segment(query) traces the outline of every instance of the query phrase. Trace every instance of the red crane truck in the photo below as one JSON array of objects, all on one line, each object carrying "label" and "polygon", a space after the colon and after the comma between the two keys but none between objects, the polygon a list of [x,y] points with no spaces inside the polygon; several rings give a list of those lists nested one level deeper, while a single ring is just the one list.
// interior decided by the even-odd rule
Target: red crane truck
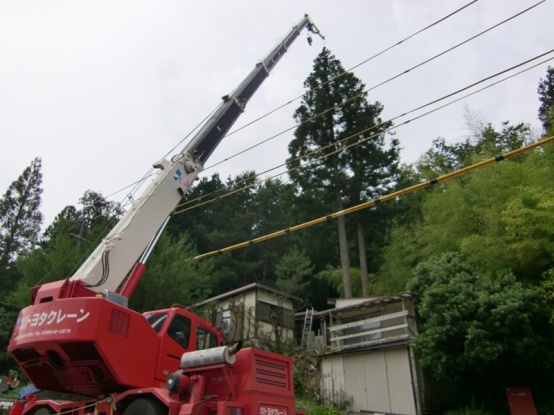
[{"label": "red crane truck", "polygon": [[139,313],[128,308],[127,303],[145,269],[145,262],[164,227],[172,211],[189,189],[209,157],[244,109],[246,104],[303,29],[320,34],[307,14],[262,61],[258,63],[232,94],[224,97],[222,103],[184,149],[169,160],[163,159],[154,164],[159,171],[155,178],[101,243],[70,278],[34,287],[31,293],[31,304],[20,312],[7,350],[37,389],[76,395],[84,398],[78,401],[38,400],[35,394],[15,403],[10,415],[49,415],[54,413],[128,415],[288,415],[294,412],[294,401],[291,360],[287,357],[252,348],[228,347],[220,331],[182,306],[175,305],[168,309]]}]

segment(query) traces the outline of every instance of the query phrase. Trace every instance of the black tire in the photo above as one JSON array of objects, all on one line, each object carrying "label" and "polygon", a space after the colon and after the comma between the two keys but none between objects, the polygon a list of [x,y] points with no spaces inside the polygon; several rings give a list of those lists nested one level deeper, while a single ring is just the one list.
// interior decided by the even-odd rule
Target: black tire
[{"label": "black tire", "polygon": [[56,412],[54,410],[48,407],[41,407],[32,414],[35,415],[52,415]]},{"label": "black tire", "polygon": [[167,407],[155,399],[150,399],[142,398],[134,401],[124,410],[123,415],[167,415],[168,411]]}]

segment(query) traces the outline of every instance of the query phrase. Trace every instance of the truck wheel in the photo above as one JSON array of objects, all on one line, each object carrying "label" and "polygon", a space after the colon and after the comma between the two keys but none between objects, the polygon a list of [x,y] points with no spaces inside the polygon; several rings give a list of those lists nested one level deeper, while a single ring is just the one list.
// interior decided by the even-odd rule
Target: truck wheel
[{"label": "truck wheel", "polygon": [[[167,415],[168,411],[166,407],[158,401],[151,399],[142,399],[142,398],[134,401],[124,410],[123,415]],[[46,415],[45,413],[40,415]]]},{"label": "truck wheel", "polygon": [[40,408],[36,411],[35,411],[33,415],[51,415],[55,413],[56,412],[52,409],[48,407],[44,407]]}]

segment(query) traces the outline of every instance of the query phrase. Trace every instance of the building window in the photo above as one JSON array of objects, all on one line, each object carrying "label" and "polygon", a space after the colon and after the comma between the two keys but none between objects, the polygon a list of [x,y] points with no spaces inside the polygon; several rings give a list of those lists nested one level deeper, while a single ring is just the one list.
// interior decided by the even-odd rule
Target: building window
[{"label": "building window", "polygon": [[244,303],[234,303],[234,302],[226,306],[229,308],[223,308],[214,310],[214,319],[218,328],[220,329],[228,343],[234,342],[244,338]]},{"label": "building window", "polygon": [[212,348],[218,346],[216,337],[214,333],[208,331],[197,325],[196,340],[196,350],[202,350]]},{"label": "building window", "polygon": [[256,301],[256,320],[265,322],[271,324],[289,328],[294,330],[294,315],[293,311],[276,305],[271,304],[261,301]]},{"label": "building window", "polygon": [[223,310],[218,310],[216,314],[216,326],[218,326],[226,338],[228,338],[231,331],[232,317],[231,310],[227,309]]}]

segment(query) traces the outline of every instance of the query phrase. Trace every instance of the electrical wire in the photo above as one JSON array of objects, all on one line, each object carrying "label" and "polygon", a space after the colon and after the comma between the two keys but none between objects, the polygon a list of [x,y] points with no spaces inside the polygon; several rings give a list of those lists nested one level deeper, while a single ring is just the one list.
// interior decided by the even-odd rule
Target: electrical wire
[{"label": "electrical wire", "polygon": [[[279,106],[258,118],[227,134],[225,138],[238,132],[261,120],[301,98],[307,93],[315,92],[316,90],[329,83],[340,78],[346,74],[363,65],[414,37],[435,26],[451,17],[477,2],[479,0],[474,0],[454,11],[417,31],[370,57],[357,64],[349,69],[342,72],[312,89],[302,94]],[[225,159],[208,167],[211,168],[225,161]]]},{"label": "electrical wire", "polygon": [[[500,26],[520,16],[545,2],[547,0],[542,0],[533,5],[492,26],[465,40],[437,54],[394,76],[371,87],[365,89],[358,94],[352,97],[348,100],[329,108],[305,121],[306,122],[317,118],[329,112],[365,95],[369,92],[398,78],[446,54],[471,41]],[[205,170],[209,169],[229,160],[230,160],[274,139],[275,138],[297,127],[294,126],[280,133],[270,137],[230,156],[221,161],[209,166]],[[318,86],[302,95],[302,97],[315,91],[323,85],[345,74],[344,72]]]},{"label": "electrical wire", "polygon": [[[535,57],[489,76],[460,89],[399,115],[363,130],[357,132],[340,140],[299,156],[289,161],[290,164],[340,143],[356,138],[383,125],[388,124],[398,119],[458,94],[471,88],[543,57],[554,52],[554,48]],[[532,66],[459,98],[424,114],[379,132],[347,146],[326,154],[309,162],[311,164],[345,150],[356,146],[413,121],[468,97],[514,77],[554,59],[551,57]],[[187,201],[177,206],[176,209],[187,205],[197,201],[198,203],[191,207],[174,211],[173,216],[204,205],[220,198],[228,196],[249,188],[255,186],[258,182],[253,182],[241,188],[233,190],[215,198],[202,202],[199,201],[226,189],[222,188],[208,194]],[[243,179],[234,185],[247,182],[276,169],[283,167],[287,164],[285,163],[258,174]],[[308,163],[294,168],[291,168],[268,179],[269,180],[303,167]],[[301,123],[291,128],[297,128]]]},{"label": "electrical wire", "polygon": [[[363,92],[364,93],[393,80],[410,71],[427,63],[477,37],[526,12],[546,1],[543,0],[538,3],[509,18],[470,38],[463,42],[421,63]],[[404,42],[422,32],[436,25],[464,9],[475,3],[478,0],[474,0],[457,10],[416,32],[406,38],[387,48],[375,55],[354,66],[349,70],[337,75],[335,79],[368,62],[380,55]],[[111,195],[115,194],[133,185],[134,187],[125,198],[133,202],[132,195],[138,190],[140,186],[146,179],[152,175],[152,168],[144,175],[142,179],[130,185],[119,191],[112,193]],[[228,158],[209,167],[209,168],[235,157],[260,145],[296,127],[292,127],[278,134]],[[191,135],[196,130],[203,124],[205,120],[213,114],[217,109],[217,107],[206,117],[188,134],[175,146],[167,154],[171,152]],[[258,119],[258,120],[268,115],[298,99],[305,95],[303,94]],[[227,137],[255,122],[254,121],[227,135]],[[283,166],[281,165],[260,174],[264,174]],[[318,85],[316,89],[327,83],[332,81],[333,79],[329,79],[323,84]],[[104,274],[100,280],[104,280],[108,277]],[[333,109],[327,109],[325,113]],[[173,214],[182,213],[180,211]],[[346,102],[340,104],[343,106]],[[356,99],[356,96],[351,99]],[[317,115],[321,116],[322,114]],[[402,125],[408,122],[401,124]],[[376,128],[377,126],[372,127]]]},{"label": "electrical wire", "polygon": [[[356,146],[381,135],[413,121],[468,97],[529,70],[546,62],[554,58],[550,58],[531,67],[510,76],[472,93],[463,96],[447,104],[412,119],[406,121],[398,125],[379,132],[346,147],[341,148],[317,158],[297,167],[291,168],[267,179],[270,180],[285,174],[322,160],[337,153]],[[321,147],[309,153],[296,157],[292,162],[301,160],[302,158],[356,137],[357,138],[360,134],[368,132],[382,125],[390,122],[440,101],[498,75],[529,62],[538,58],[537,57],[496,74],[438,99],[376,125],[355,133],[327,146]],[[212,202],[217,199],[231,195],[254,186],[258,183],[254,182],[241,188],[233,190],[219,197],[200,203],[191,207],[176,211],[172,214],[179,214]],[[254,179],[261,175],[286,165],[285,163],[264,172],[246,178],[234,184],[236,185]],[[201,196],[191,200],[194,201],[199,200],[216,193],[220,191],[225,191],[225,188],[221,188],[216,191],[206,195]],[[177,207],[186,205],[189,202],[185,202]],[[545,54],[553,52],[553,49]],[[544,56],[544,54],[538,56]]]},{"label": "electrical wire", "polygon": [[[320,84],[314,88],[295,98],[246,125],[226,135],[227,137],[271,114],[289,104],[335,80],[390,50],[400,45],[419,34],[435,26],[474,4],[479,0],[474,0],[419,30],[361,62],[351,68]],[[541,1],[493,26],[440,53],[385,81],[366,89],[359,94],[339,104],[320,113],[305,121],[310,121],[326,113],[358,98],[370,91],[395,79],[443,55],[472,40],[497,27],[527,12],[547,0],[541,0]],[[294,126],[277,134],[208,167],[204,170],[207,170],[257,147],[295,128],[300,124]],[[209,114],[176,145],[166,153],[165,157],[173,151],[181,144],[209,118],[217,109],[222,104],[220,104]],[[143,182],[146,178],[152,176],[147,173],[142,179],[136,182],[135,191]],[[132,200],[133,191],[126,197]],[[112,193],[112,195],[117,193],[128,187]],[[264,173],[274,170],[270,169]]]},{"label": "electrical wire", "polygon": [[313,220],[247,241],[214,251],[208,252],[189,259],[189,260],[198,260],[203,259],[242,248],[309,227],[371,207],[375,206],[379,204],[434,185],[472,171],[507,159],[514,156],[538,147],[546,145],[554,140],[554,135],[547,138],[512,151],[503,154],[457,170],[428,181],[411,186],[376,199],[371,200],[346,209],[341,210]]},{"label": "electrical wire", "polygon": [[[130,187],[134,188],[123,198],[133,202],[133,196],[140,188],[148,178],[156,174],[151,167],[143,176],[141,179],[117,191],[112,193],[104,198],[105,201],[110,197]],[[90,256],[90,255],[102,239],[101,235],[109,231],[110,227],[108,223],[106,223],[99,234],[86,251],[82,254],[78,264],[75,265],[66,279],[71,278],[79,267],[79,263],[83,261]],[[83,284],[88,287],[98,287],[105,283],[109,276],[109,248],[102,253],[102,275],[99,281],[94,284]],[[214,112],[218,109],[221,104],[221,102],[178,143],[163,156],[165,157],[172,152],[180,145],[195,131],[201,127],[208,118],[212,116]],[[53,267],[41,280],[43,280],[55,270],[63,262],[61,262]],[[77,251],[77,246],[65,257],[68,257]],[[96,203],[100,203],[101,199],[93,202],[90,206],[94,206]],[[123,207],[124,207],[123,201],[118,204]],[[92,220],[101,216],[99,215]]]},{"label": "electrical wire", "polygon": [[438,58],[439,57],[444,55],[471,41],[496,28],[520,16],[536,7],[541,4],[547,0],[542,0],[537,3],[510,17],[492,26],[469,38],[424,61],[382,82],[368,89],[367,89],[366,93],[393,80]]}]

